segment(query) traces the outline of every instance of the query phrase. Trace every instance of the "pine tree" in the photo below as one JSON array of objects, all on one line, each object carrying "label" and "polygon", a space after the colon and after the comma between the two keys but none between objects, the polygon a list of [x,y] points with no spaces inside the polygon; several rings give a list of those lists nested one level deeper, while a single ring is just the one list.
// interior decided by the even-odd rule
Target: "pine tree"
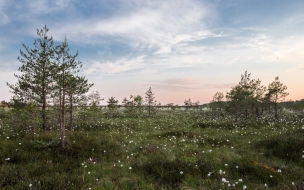
[{"label": "pine tree", "polygon": [[13,101],[18,101],[23,103],[32,102],[37,106],[41,106],[41,110],[42,128],[45,131],[47,127],[46,109],[48,101],[51,97],[53,90],[52,86],[53,80],[53,75],[56,68],[54,61],[54,57],[55,47],[53,42],[53,38],[46,36],[49,30],[46,26],[39,30],[37,28],[37,34],[38,38],[34,42],[34,48],[32,49],[23,44],[25,51],[20,50],[20,57],[17,59],[23,64],[18,70],[23,74],[14,76],[18,78],[18,82],[14,85],[6,83],[10,87],[13,94]]},{"label": "pine tree", "polygon": [[230,92],[227,92],[226,97],[229,102],[228,103],[228,109],[235,114],[235,118],[237,121],[238,115],[243,114],[247,120],[248,116],[249,118],[250,111],[254,111],[254,107],[257,110],[260,101],[261,102],[262,101],[262,97],[265,90],[265,87],[261,86],[261,82],[259,79],[255,80],[256,79],[250,79],[251,74],[250,73],[248,74],[245,70],[245,74],[241,76],[241,80],[238,85],[232,88]]},{"label": "pine tree", "polygon": [[108,102],[108,107],[111,109],[113,109],[117,107],[118,102],[119,101],[114,98],[116,97],[112,97],[108,99],[107,104]]},{"label": "pine tree", "polygon": [[150,117],[151,114],[151,106],[155,106],[156,104],[156,100],[153,99],[155,99],[154,94],[151,89],[151,86],[149,89],[145,94],[146,94],[145,98],[146,102],[147,107],[148,105],[148,111]]},{"label": "pine tree", "polygon": [[128,102],[127,98],[124,98],[122,102],[123,107],[124,106],[128,106],[129,100]]},{"label": "pine tree", "polygon": [[274,80],[271,84],[270,83],[268,87],[268,91],[266,95],[268,97],[269,97],[270,102],[274,104],[275,113],[275,117],[277,120],[278,116],[277,111],[277,106],[278,102],[282,101],[290,94],[286,92],[287,88],[284,84],[279,81],[279,76],[275,77],[275,82]]},{"label": "pine tree", "polygon": [[238,121],[239,116],[241,112],[242,105],[243,99],[244,101],[243,95],[243,91],[241,87],[240,86],[236,86],[232,88],[230,92],[227,92],[226,97],[226,98],[229,102],[227,108],[227,109],[230,113],[234,114],[235,120],[236,121]]},{"label": "pine tree", "polygon": [[75,82],[73,85],[73,75],[74,75],[79,72],[79,70],[82,66],[81,62],[80,61],[76,61],[76,57],[78,56],[78,52],[77,51],[75,55],[70,55],[69,50],[67,39],[65,38],[61,45],[56,47],[56,69],[53,75],[55,79],[56,85],[55,83],[54,87],[57,91],[56,95],[59,97],[60,116],[61,138],[62,147],[65,147],[65,134],[66,126],[65,128],[66,118],[65,119],[66,106],[67,102],[66,102],[69,92],[73,92],[73,91],[75,87]]},{"label": "pine tree", "polygon": [[82,77],[70,75],[67,79],[67,83],[69,84],[67,91],[68,98],[67,96],[67,98],[69,106],[69,110],[70,120],[69,125],[70,130],[73,130],[73,114],[74,106],[83,104],[83,102],[85,102],[87,98],[85,95],[94,84],[89,84],[85,77]]},{"label": "pine tree", "polygon": [[216,92],[216,93],[213,97],[212,103],[214,104],[215,108],[219,110],[221,113],[222,103],[224,98],[224,94],[221,92]]},{"label": "pine tree", "polygon": [[100,109],[99,106],[101,101],[104,100],[101,96],[99,92],[100,91],[93,92],[95,91],[91,92],[92,93],[88,95],[89,104],[88,104],[90,107],[89,111],[90,111],[93,117],[94,123],[94,125],[97,125],[97,120],[100,113]]}]

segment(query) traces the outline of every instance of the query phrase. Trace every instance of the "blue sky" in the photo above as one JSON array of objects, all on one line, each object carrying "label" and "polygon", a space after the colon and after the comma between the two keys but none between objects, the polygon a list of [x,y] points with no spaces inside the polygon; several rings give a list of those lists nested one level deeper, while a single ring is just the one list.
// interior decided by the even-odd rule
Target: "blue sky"
[{"label": "blue sky", "polygon": [[69,43],[72,53],[79,51],[78,60],[82,61],[84,67],[79,75],[85,75],[94,86],[92,90],[98,90],[103,98],[115,97],[121,102],[123,98],[132,95],[143,95],[151,86],[157,100],[164,104],[174,102],[182,105],[184,100],[190,98],[194,101],[209,102],[217,91],[225,93],[240,81],[240,77],[246,70],[252,74],[252,78],[261,79],[263,84],[267,86],[278,76],[283,83],[287,85],[290,99],[295,100],[304,98],[304,61],[304,1],[290,0],[179,0],[156,1],[142,0],[92,0],[88,1],[76,0],[0,0],[0,88],[1,92],[0,99],[9,101],[11,95],[5,82],[15,83],[16,79],[13,75],[21,65],[17,58],[23,43],[32,48],[36,36],[36,30],[46,25],[49,29],[49,35],[53,37],[57,45],[66,37]]}]

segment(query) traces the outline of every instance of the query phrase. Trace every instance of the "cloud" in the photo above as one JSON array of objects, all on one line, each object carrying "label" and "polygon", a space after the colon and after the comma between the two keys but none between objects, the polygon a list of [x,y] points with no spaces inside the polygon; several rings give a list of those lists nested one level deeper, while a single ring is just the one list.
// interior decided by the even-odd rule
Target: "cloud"
[{"label": "cloud", "polygon": [[91,61],[89,68],[85,69],[84,72],[86,74],[98,73],[101,74],[113,74],[125,72],[136,69],[142,68],[145,56],[137,56],[139,57],[131,58],[131,59],[126,57],[124,58],[119,59],[113,62],[108,61],[104,62],[94,61],[96,60]]},{"label": "cloud", "polygon": [[181,77],[183,78],[172,78],[161,81],[160,83],[164,84],[173,85],[186,85],[199,84],[200,82],[201,81],[190,78],[186,77]]},{"label": "cloud", "polygon": [[48,14],[52,12],[57,12],[62,10],[68,6],[70,2],[70,0],[56,0],[52,1],[46,0],[41,0],[37,1],[27,0],[25,4],[25,5],[29,7],[30,11],[31,14],[35,14],[44,15]]},{"label": "cloud", "polygon": [[157,83],[148,83],[143,85],[148,86],[150,86],[156,89],[160,89],[168,91],[183,92],[191,91],[195,90],[199,90],[201,88],[197,87],[190,86],[176,85],[165,84]]},{"label": "cloud", "polygon": [[200,89],[197,85],[201,83],[201,81],[199,80],[188,77],[180,77],[178,78],[169,78],[164,80],[154,81],[150,83],[146,84],[143,85],[147,86],[148,85],[153,87],[153,88],[166,90],[167,91],[187,91],[196,90]]},{"label": "cloud", "polygon": [[179,78],[171,78],[163,80],[157,81],[151,82],[153,83],[143,84],[146,86],[148,85],[153,87],[153,88],[166,90],[167,91],[180,91],[184,92],[196,90],[209,89],[229,89],[232,87],[236,86],[238,84],[233,83],[213,84],[211,83],[207,84],[203,84],[201,80],[199,80],[187,77],[181,77]]},{"label": "cloud", "polygon": [[237,85],[236,83],[225,83],[223,84],[205,84],[204,83],[203,88],[217,88],[215,89],[222,88],[229,88],[233,87]]},{"label": "cloud", "polygon": [[300,72],[298,71],[303,72],[304,68],[304,64],[297,64],[296,66],[289,68],[291,69],[286,70],[287,73],[296,72]]},{"label": "cloud", "polygon": [[10,22],[10,18],[3,12],[0,12],[0,19],[1,17],[0,22],[0,26],[3,25],[4,25]]},{"label": "cloud", "polygon": [[5,25],[10,22],[10,18],[9,17],[5,12],[5,10],[7,10],[10,3],[10,2],[6,0],[2,0],[1,2],[0,0],[0,19],[1,17],[0,22],[0,26]]},{"label": "cloud", "polygon": [[[103,18],[98,16],[94,18],[82,20],[77,19],[72,23],[59,26],[59,30],[54,31],[54,37],[62,39],[69,31],[68,38],[86,43],[105,43],[108,38],[114,41],[126,43],[132,46],[135,44],[145,45],[156,48],[155,53],[158,54],[166,54],[171,52],[173,47],[176,45],[198,40],[206,38],[213,35],[208,29],[203,21],[210,17],[212,11],[210,10],[199,1],[164,1],[160,2],[148,1],[132,1],[135,5],[125,11],[115,12],[114,16],[107,18]],[[124,0],[122,4],[128,4]]]}]

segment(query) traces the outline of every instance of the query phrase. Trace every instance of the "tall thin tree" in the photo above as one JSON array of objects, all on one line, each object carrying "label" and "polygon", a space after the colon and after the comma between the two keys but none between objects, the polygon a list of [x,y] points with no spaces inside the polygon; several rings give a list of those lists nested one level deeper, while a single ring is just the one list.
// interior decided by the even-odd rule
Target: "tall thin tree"
[{"label": "tall thin tree", "polygon": [[69,115],[70,119],[69,124],[70,125],[69,128],[72,132],[73,128],[73,114],[74,106],[76,105],[80,105],[84,102],[85,102],[87,98],[85,95],[94,84],[89,84],[87,79],[84,78],[86,77],[82,77],[71,75],[69,75],[67,81],[68,85],[69,83],[67,90],[67,99],[69,106]]},{"label": "tall thin tree", "polygon": [[79,70],[82,66],[81,62],[80,61],[76,61],[76,57],[78,56],[78,50],[74,56],[69,53],[69,49],[67,39],[65,38],[61,45],[56,47],[56,71],[54,74],[55,79],[56,83],[55,88],[59,97],[60,101],[59,105],[60,109],[61,116],[60,119],[61,135],[61,139],[62,147],[65,147],[65,129],[66,129],[65,125],[66,121],[65,114],[66,110],[65,108],[67,103],[66,100],[66,95],[67,97],[69,91],[73,88],[70,82],[71,75],[73,75],[79,72]]},{"label": "tall thin tree", "polygon": [[270,102],[272,102],[274,104],[275,116],[276,120],[278,118],[277,107],[278,102],[282,101],[290,94],[286,92],[287,88],[284,84],[279,81],[279,76],[275,77],[275,82],[274,80],[271,84],[270,83],[268,87],[268,91],[266,95],[268,98],[269,96]]},{"label": "tall thin tree", "polygon": [[30,101],[41,107],[42,129],[45,131],[47,127],[47,121],[46,112],[47,102],[51,95],[53,91],[52,87],[53,79],[53,74],[56,67],[54,63],[54,57],[55,47],[53,42],[53,38],[48,36],[47,34],[49,30],[45,25],[43,28],[39,30],[37,28],[37,34],[38,38],[34,42],[34,48],[32,49],[24,44],[22,44],[25,49],[25,51],[20,50],[20,55],[17,59],[23,64],[18,70],[22,73],[19,75],[13,75],[18,78],[18,82],[14,85],[7,83],[13,94],[14,94],[13,99],[17,99],[22,102],[26,103]]},{"label": "tall thin tree", "polygon": [[151,106],[155,106],[156,104],[156,100],[153,99],[155,99],[154,94],[151,89],[151,86],[149,89],[145,94],[146,94],[145,98],[146,102],[147,107],[148,105],[148,111],[150,117],[151,114]]}]

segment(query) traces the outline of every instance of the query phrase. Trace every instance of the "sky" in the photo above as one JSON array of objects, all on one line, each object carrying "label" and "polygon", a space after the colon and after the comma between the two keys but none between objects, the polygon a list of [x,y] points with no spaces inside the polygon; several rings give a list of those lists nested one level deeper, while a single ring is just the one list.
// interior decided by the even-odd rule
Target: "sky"
[{"label": "sky", "polygon": [[251,79],[260,79],[263,85],[268,86],[278,75],[281,82],[287,86],[288,100],[298,100],[304,98],[304,1],[294,0],[146,0],[42,0],[37,1],[27,0],[0,0],[0,100],[9,101],[12,95],[5,83],[15,84],[17,80],[13,73],[20,74],[18,68],[22,65],[17,58],[20,54],[20,50],[24,50],[22,43],[32,48],[34,41],[37,37],[37,29],[41,29],[46,25],[49,30],[48,35],[53,37],[55,44],[59,45],[66,37],[70,47],[70,53],[74,54],[79,51],[77,59],[82,62],[83,66],[79,75],[87,78],[90,83],[95,83],[90,91],[98,91],[105,100],[102,104],[106,104],[106,100],[113,96],[121,103],[124,97],[128,98],[132,95],[143,95],[151,88],[156,100],[162,104],[173,103],[182,105],[185,100],[190,98],[193,102],[209,103],[216,92],[221,92],[225,94],[240,81],[242,75],[246,71],[251,74]]}]

